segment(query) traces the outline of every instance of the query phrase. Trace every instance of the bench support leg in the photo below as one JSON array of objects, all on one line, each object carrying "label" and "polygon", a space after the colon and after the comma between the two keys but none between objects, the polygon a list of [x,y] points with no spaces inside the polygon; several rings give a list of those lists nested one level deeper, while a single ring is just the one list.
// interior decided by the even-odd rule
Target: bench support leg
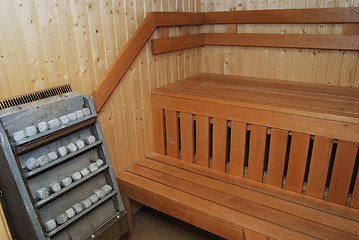
[{"label": "bench support leg", "polygon": [[129,232],[129,236],[132,236],[134,232],[133,216],[132,211],[131,204],[131,200],[125,196],[121,195],[124,205],[127,215],[128,224]]}]

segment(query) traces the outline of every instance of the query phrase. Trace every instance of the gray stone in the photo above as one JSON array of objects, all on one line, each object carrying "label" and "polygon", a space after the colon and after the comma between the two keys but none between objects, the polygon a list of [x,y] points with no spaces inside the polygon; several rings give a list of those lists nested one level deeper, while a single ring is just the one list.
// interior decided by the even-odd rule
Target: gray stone
[{"label": "gray stone", "polygon": [[35,126],[29,126],[25,128],[25,133],[27,138],[28,137],[35,136],[37,134],[37,130]]},{"label": "gray stone", "polygon": [[55,229],[57,225],[56,224],[55,220],[53,219],[51,219],[46,222],[44,224],[45,229],[49,232],[50,232]]},{"label": "gray stone", "polygon": [[72,180],[75,181],[76,181],[82,178],[82,176],[80,172],[78,171],[74,173],[71,175]]},{"label": "gray stone", "polygon": [[71,177],[67,177],[61,180],[61,186],[64,187],[65,187],[71,184],[72,182],[72,178]]},{"label": "gray stone", "polygon": [[90,172],[94,172],[98,170],[98,165],[95,163],[91,163],[93,164],[90,164],[88,168],[90,169]]},{"label": "gray stone", "polygon": [[42,166],[48,163],[49,161],[49,160],[47,156],[48,155],[42,155],[44,156],[40,156],[40,157],[36,159],[39,161],[40,166]]},{"label": "gray stone", "polygon": [[30,171],[34,170],[35,169],[40,166],[40,165],[39,161],[35,158],[31,158],[27,160],[25,164],[26,168]]},{"label": "gray stone", "polygon": [[60,157],[62,157],[66,155],[67,153],[67,148],[63,146],[59,148],[57,149],[59,150],[57,150]]},{"label": "gray stone", "polygon": [[60,214],[60,215],[56,217],[56,220],[57,224],[61,225],[62,224],[63,224],[68,221],[68,216],[64,213]]},{"label": "gray stone", "polygon": [[95,194],[94,194],[90,196],[89,199],[91,202],[93,204],[99,200],[99,197]]},{"label": "gray stone", "polygon": [[104,161],[101,159],[97,159],[96,162],[97,166],[100,167],[104,165]]},{"label": "gray stone", "polygon": [[75,143],[76,147],[79,149],[80,149],[84,148],[85,144],[83,140],[77,140]]},{"label": "gray stone", "polygon": [[48,121],[47,120],[47,124],[49,129],[53,129],[59,127],[61,123],[60,122],[58,119],[52,119]]},{"label": "gray stone", "polygon": [[81,202],[81,204],[83,208],[84,209],[85,209],[91,206],[91,202],[89,198],[86,199]]},{"label": "gray stone", "polygon": [[67,115],[69,119],[70,122],[74,121],[78,118],[77,117],[75,113],[71,113]]},{"label": "gray stone", "polygon": [[26,134],[24,130],[20,130],[16,132],[13,134],[14,141],[20,141],[26,138]]},{"label": "gray stone", "polygon": [[109,185],[107,184],[103,186],[102,189],[105,193],[106,195],[110,193],[112,191],[112,187]]},{"label": "gray stone", "polygon": [[66,210],[65,213],[69,219],[75,216],[76,214],[75,210],[72,208],[70,208]]},{"label": "gray stone", "polygon": [[71,143],[66,146],[66,147],[69,153],[75,152],[77,149],[76,145],[72,143]]},{"label": "gray stone", "polygon": [[36,192],[37,197],[41,200],[49,196],[49,192],[47,188],[43,187],[43,188],[38,189]]},{"label": "gray stone", "polygon": [[81,203],[76,203],[75,206],[74,204],[72,208],[75,210],[76,214],[77,214],[83,211],[83,207]]},{"label": "gray stone", "polygon": [[84,117],[84,114],[82,110],[79,110],[75,112],[77,119],[80,119]]},{"label": "gray stone", "polygon": [[88,145],[91,144],[95,143],[96,141],[96,140],[95,136],[91,135],[92,136],[87,137],[85,140]]},{"label": "gray stone", "polygon": [[45,131],[48,130],[48,127],[46,122],[41,122],[37,124],[37,127],[40,133]]},{"label": "gray stone", "polygon": [[61,187],[59,183],[58,182],[54,182],[50,184],[49,187],[53,193],[57,192],[61,190]]},{"label": "gray stone", "polygon": [[80,171],[83,177],[84,176],[85,176],[89,174],[90,172],[91,171],[87,168],[85,168]]},{"label": "gray stone", "polygon": [[69,119],[67,115],[63,115],[65,116],[62,116],[58,118],[61,124],[64,125],[68,124],[69,123]]},{"label": "gray stone", "polygon": [[99,198],[99,199],[103,198],[106,194],[105,194],[104,190],[100,189],[101,190],[98,190],[94,192]]},{"label": "gray stone", "polygon": [[91,112],[89,108],[86,108],[82,109],[82,110],[84,114],[84,116],[87,116],[91,114]]},{"label": "gray stone", "polygon": [[50,162],[56,160],[58,157],[57,153],[53,151],[49,153],[48,152],[47,156]]}]

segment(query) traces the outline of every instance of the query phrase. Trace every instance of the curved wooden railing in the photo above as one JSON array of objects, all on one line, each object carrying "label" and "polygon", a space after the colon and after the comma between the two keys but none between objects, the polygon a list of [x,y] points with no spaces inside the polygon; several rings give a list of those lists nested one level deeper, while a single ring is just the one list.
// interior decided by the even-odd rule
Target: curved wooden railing
[{"label": "curved wooden railing", "polygon": [[349,50],[359,50],[359,8],[328,8],[326,9],[303,9],[269,10],[237,11],[225,12],[188,13],[168,12],[155,12],[149,13],[113,62],[100,81],[95,87],[92,94],[97,112],[101,109],[111,94],[139,53],[151,36],[157,27],[168,26],[196,25],[215,24],[285,24],[344,23],[342,35],[297,34],[248,34],[226,33],[209,33],[152,40],[152,50],[153,54],[157,54],[207,45],[278,47],[309,48]]}]

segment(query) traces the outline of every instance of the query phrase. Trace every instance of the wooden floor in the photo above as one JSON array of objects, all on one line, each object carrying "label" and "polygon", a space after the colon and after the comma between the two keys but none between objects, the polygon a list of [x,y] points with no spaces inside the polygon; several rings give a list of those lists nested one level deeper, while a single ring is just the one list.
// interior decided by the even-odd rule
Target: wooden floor
[{"label": "wooden floor", "polygon": [[144,207],[134,215],[135,230],[133,236],[129,238],[124,238],[120,240],[159,240],[163,239],[180,240],[200,240],[204,239],[219,240],[223,240],[223,238],[212,234],[205,231],[164,214],[153,209],[148,207]]}]

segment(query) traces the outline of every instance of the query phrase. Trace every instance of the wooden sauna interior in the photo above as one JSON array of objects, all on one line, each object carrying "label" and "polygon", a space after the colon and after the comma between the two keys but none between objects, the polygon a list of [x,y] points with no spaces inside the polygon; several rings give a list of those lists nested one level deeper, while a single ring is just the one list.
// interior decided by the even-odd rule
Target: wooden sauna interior
[{"label": "wooden sauna interior", "polygon": [[[355,0],[228,0],[143,0],[65,0],[14,1],[0,0],[0,101],[9,98],[70,83],[73,90],[90,96],[93,90],[103,77],[106,71],[149,12],[197,12],[276,9],[359,7],[359,1]],[[282,48],[215,46],[205,46],[158,55],[153,55],[151,51],[151,39],[166,37],[181,36],[199,33],[281,33],[306,34],[342,34],[343,24],[237,24],[218,24],[199,26],[164,27],[157,28],[135,59],[98,114],[115,174],[119,173],[153,151],[152,117],[150,93],[153,89],[202,72],[264,78],[359,88],[359,51]],[[0,209],[0,239],[11,239],[2,209]]]}]

